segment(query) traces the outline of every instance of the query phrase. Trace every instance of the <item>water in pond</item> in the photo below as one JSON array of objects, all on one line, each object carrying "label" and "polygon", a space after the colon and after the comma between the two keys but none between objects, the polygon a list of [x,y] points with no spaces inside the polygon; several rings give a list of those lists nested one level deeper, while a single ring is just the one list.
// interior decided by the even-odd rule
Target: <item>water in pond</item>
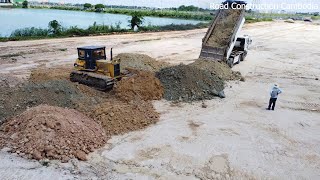
[{"label": "water in pond", "polygon": [[[0,18],[1,16],[0,25],[1,25],[0,32],[0,36],[10,36],[11,32],[17,29],[22,28],[30,27],[47,28],[49,21],[56,20],[60,22],[64,27],[77,26],[81,28],[86,28],[91,25],[95,22],[98,24],[115,25],[120,22],[120,26],[123,28],[128,28],[128,20],[130,20],[130,16],[117,14],[96,13],[92,12],[70,11],[61,10],[41,9],[0,9]],[[181,24],[196,24],[201,21],[187,20],[167,18],[145,17],[144,25],[156,25]]]}]

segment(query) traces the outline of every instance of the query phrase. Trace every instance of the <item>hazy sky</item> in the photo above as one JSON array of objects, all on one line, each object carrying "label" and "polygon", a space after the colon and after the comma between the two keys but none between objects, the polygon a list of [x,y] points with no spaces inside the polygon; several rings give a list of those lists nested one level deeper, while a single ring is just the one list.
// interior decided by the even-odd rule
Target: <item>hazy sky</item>
[{"label": "hazy sky", "polygon": [[[88,2],[89,3],[96,4],[100,3],[108,5],[120,5],[137,6],[158,7],[162,8],[171,7],[177,7],[181,5],[193,5],[205,8],[209,8],[212,3],[218,4],[223,1],[219,0],[35,0],[38,1],[61,2],[62,3],[84,3]],[[304,7],[306,9],[310,9],[310,5],[312,5],[310,11],[320,11],[320,0],[247,0],[246,2],[250,4],[254,3],[255,4],[273,5],[271,7],[267,7],[265,8],[272,8],[276,5],[278,5],[278,9],[280,9],[284,7],[289,8],[291,8],[287,6],[292,5],[309,5],[309,7]],[[299,7],[294,7],[294,8],[299,10]],[[301,10],[303,10],[302,6]]]}]

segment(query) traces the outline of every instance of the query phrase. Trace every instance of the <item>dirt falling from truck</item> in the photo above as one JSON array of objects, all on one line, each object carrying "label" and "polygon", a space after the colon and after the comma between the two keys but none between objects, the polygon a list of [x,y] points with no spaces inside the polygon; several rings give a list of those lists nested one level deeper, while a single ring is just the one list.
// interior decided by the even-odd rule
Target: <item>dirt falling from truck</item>
[{"label": "dirt falling from truck", "polygon": [[199,69],[207,71],[223,80],[227,81],[232,80],[240,80],[242,77],[240,72],[234,71],[229,67],[226,63],[212,60],[200,59],[198,59],[193,62],[194,63],[189,64],[189,66],[193,66],[199,68]]},{"label": "dirt falling from truck", "polygon": [[211,34],[211,35],[206,43],[207,46],[215,47],[219,47],[223,48],[227,46],[230,40],[231,36],[234,32],[234,28],[237,23],[237,22],[242,11],[241,9],[227,9],[222,11],[222,12],[218,18],[217,22]]},{"label": "dirt falling from truck", "polygon": [[160,80],[163,85],[165,90],[164,93],[164,98],[168,100],[175,101],[183,101],[188,102],[192,101],[213,99],[214,97],[219,95],[219,94],[224,88],[224,81],[217,76],[218,75],[213,74],[208,71],[200,69],[194,66],[185,65],[181,65],[165,68],[159,71],[156,75]]}]

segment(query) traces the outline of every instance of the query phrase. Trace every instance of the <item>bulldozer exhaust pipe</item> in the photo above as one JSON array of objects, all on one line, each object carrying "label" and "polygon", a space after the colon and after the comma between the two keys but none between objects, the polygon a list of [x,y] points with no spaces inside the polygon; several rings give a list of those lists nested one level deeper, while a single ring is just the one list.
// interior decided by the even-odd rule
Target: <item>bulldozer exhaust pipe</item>
[{"label": "bulldozer exhaust pipe", "polygon": [[111,62],[113,59],[113,48],[111,48],[110,54]]}]

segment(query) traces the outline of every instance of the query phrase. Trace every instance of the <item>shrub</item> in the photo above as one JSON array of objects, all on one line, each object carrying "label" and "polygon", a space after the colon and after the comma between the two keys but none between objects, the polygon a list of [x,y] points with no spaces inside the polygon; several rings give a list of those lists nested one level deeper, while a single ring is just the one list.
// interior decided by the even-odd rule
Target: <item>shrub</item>
[{"label": "shrub", "polygon": [[26,28],[18,29],[12,32],[10,36],[11,37],[27,37],[44,36],[48,36],[49,32],[47,29],[44,29],[32,27],[30,28]]},{"label": "shrub", "polygon": [[51,20],[53,21],[50,21],[48,25],[49,29],[50,32],[55,35],[59,35],[61,33],[62,29],[62,27],[60,23],[56,20]]},{"label": "shrub", "polygon": [[133,30],[135,26],[140,27],[143,22],[144,19],[141,13],[137,11],[133,11],[135,12],[132,12],[131,16],[132,16],[131,20],[129,20],[130,25],[129,23],[129,25],[131,28]]},{"label": "shrub", "polygon": [[28,8],[28,1],[26,0],[24,2],[23,0],[22,7],[23,8]]}]

